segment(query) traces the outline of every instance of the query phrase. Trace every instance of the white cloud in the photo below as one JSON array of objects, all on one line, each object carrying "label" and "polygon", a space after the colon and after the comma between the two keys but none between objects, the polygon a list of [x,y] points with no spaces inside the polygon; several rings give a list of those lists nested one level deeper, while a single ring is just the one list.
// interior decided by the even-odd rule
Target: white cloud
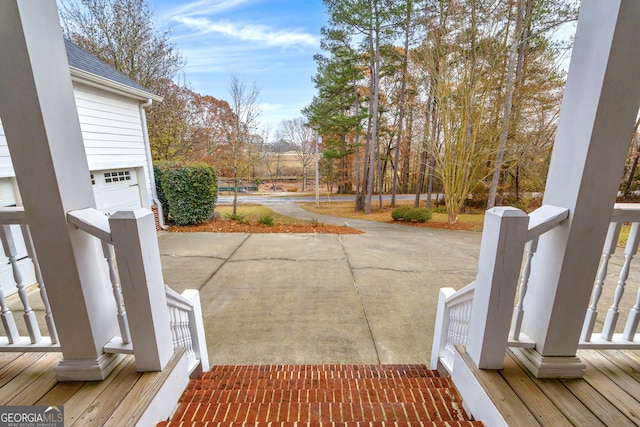
[{"label": "white cloud", "polygon": [[281,30],[274,30],[264,25],[250,24],[239,24],[223,21],[213,22],[205,18],[195,18],[180,16],[173,19],[197,31],[199,35],[211,33],[216,33],[239,40],[263,43],[267,46],[271,47],[309,46],[317,46],[319,42],[317,37],[303,31]]},{"label": "white cloud", "polygon": [[214,14],[228,11],[252,2],[253,0],[198,0],[180,6],[167,11],[166,15],[170,18],[177,16],[187,17],[191,16],[200,15]]}]

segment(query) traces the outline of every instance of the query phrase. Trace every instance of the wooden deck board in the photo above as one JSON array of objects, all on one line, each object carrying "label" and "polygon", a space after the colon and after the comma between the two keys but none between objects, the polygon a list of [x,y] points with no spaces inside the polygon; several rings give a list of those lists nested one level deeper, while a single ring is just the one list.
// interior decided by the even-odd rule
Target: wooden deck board
[{"label": "wooden deck board", "polygon": [[581,401],[568,390],[559,380],[551,379],[537,379],[529,372],[522,362],[510,353],[507,357],[509,357],[518,365],[519,369],[527,375],[530,379],[558,409],[566,418],[572,424],[578,426],[592,426],[594,427],[605,426],[590,410],[583,405]]},{"label": "wooden deck board", "polygon": [[[583,360],[587,366],[584,379],[608,401],[614,406],[635,425],[640,425],[640,403],[637,396],[635,398],[626,391],[633,388],[633,379],[610,362],[605,358],[597,353],[589,353],[588,358],[584,358]],[[607,360],[607,364],[602,360]]]},{"label": "wooden deck board", "polygon": [[[69,418],[68,425],[73,426],[104,425],[106,421],[117,406],[122,400],[122,396],[126,396],[135,382],[141,374],[135,371],[135,365],[131,359],[124,368],[117,372],[112,381],[108,384],[109,388],[108,392],[92,394],[94,398],[82,413],[77,417]],[[65,411],[68,406],[73,406],[75,403],[70,400],[65,405]],[[78,409],[82,410],[87,399],[83,399],[82,406]],[[81,393],[76,394],[78,397]],[[65,419],[67,417],[65,412]]]},{"label": "wooden deck board", "polygon": [[181,349],[174,353],[172,358],[163,372],[158,372],[148,373],[140,377],[131,388],[130,393],[132,396],[136,396],[136,399],[126,400],[110,415],[107,425],[120,426],[131,425],[132,420],[137,419],[142,416],[143,412],[153,399],[159,388],[180,360],[184,353]]},{"label": "wooden deck board", "polygon": [[57,383],[53,369],[60,359],[59,355],[55,353],[49,353],[42,357],[39,361],[41,365],[39,370],[31,374],[27,373],[29,377],[29,383],[23,387],[19,393],[7,401],[5,405],[20,406],[31,406],[35,404],[35,396],[42,393],[42,390],[49,390],[54,387]]},{"label": "wooden deck board", "polygon": [[36,387],[40,385],[44,386],[44,383],[37,380],[48,370],[51,370],[59,360],[59,355],[55,353],[32,353],[36,357],[31,357],[24,359],[15,359],[11,364],[12,366],[11,373],[14,374],[9,381],[9,387],[0,388],[0,405],[4,406],[9,405],[11,401],[15,399],[28,387],[34,387],[32,383],[36,382]]},{"label": "wooden deck board", "polygon": [[511,357],[505,357],[505,367],[502,374],[506,381],[527,407],[530,412],[542,426],[571,426],[573,425],[550,399],[545,394],[526,372],[523,371]]},{"label": "wooden deck board", "polygon": [[[484,370],[473,368],[472,370],[477,379],[491,399],[496,405],[503,418],[507,421],[510,427],[528,427],[540,425],[535,416],[529,412],[527,408],[520,398],[514,393],[509,385],[499,371],[491,370]],[[465,351],[461,355],[468,366],[472,366],[471,359]]]},{"label": "wooden deck board", "polygon": [[574,379],[572,380],[561,380],[566,387],[581,401],[583,405],[594,413],[605,425],[618,427],[627,426],[635,426],[617,407],[610,402],[600,393],[598,389],[593,388],[588,382],[583,379]]},{"label": "wooden deck board", "polygon": [[[505,419],[509,425],[517,425],[513,419],[516,415],[521,425],[535,425],[529,421],[533,418],[542,426],[635,426],[640,425],[640,352],[629,350],[580,350],[578,355],[587,367],[583,379],[539,379],[534,377],[517,357],[509,351],[505,358],[505,368],[499,371],[487,371],[471,369],[477,380],[489,394],[500,414],[510,414]],[[513,404],[517,400],[522,404]]]},{"label": "wooden deck board", "polygon": [[163,373],[137,373],[133,356],[126,356],[123,360],[105,380],[85,382],[56,382],[53,369],[60,358],[60,353],[0,353],[0,405],[45,406],[64,406],[65,418],[65,426],[87,426],[134,425],[155,395],[158,389],[182,355],[182,352],[177,352]]}]

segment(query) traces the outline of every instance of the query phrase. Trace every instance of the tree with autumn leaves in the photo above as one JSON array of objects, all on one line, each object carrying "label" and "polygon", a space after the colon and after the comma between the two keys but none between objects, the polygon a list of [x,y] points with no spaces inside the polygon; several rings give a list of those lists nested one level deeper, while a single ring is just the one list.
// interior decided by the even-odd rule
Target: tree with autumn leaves
[{"label": "tree with autumn leaves", "polygon": [[214,165],[220,174],[228,176],[233,171],[232,137],[237,115],[228,103],[208,95],[201,95],[191,90],[187,84],[179,84],[177,78],[185,62],[170,39],[171,31],[157,27],[146,0],[62,0],[61,14],[65,35],[81,47],[136,82],[163,97],[163,101],[147,108],[147,119],[152,156],[154,160],[185,160],[204,161]]},{"label": "tree with autumn leaves", "polygon": [[[525,191],[540,191],[562,93],[563,79],[557,61],[561,48],[553,37],[553,30],[576,17],[574,2],[561,0],[324,0],[330,16],[328,27],[323,30],[323,55],[318,55],[318,73],[315,79],[319,94],[306,109],[308,116],[326,138],[363,139],[364,154],[356,155],[354,149],[347,155],[357,170],[352,174],[367,177],[360,182],[366,195],[365,212],[371,211],[371,192],[415,191],[417,205],[420,193],[434,188],[443,194],[450,222],[454,222],[472,194],[494,200],[499,195],[519,200]],[[347,68],[338,68],[345,55],[349,51],[351,68],[363,70],[350,84],[335,85]],[[344,111],[353,121],[338,131],[327,125],[335,121],[332,111]],[[355,92],[367,103],[342,101]],[[367,116],[354,121],[359,105]]]},{"label": "tree with autumn leaves", "polygon": [[[450,222],[454,222],[471,197],[488,201],[489,207],[505,199],[518,204],[526,192],[542,190],[562,94],[563,78],[557,59],[562,51],[553,35],[554,28],[576,17],[573,0],[324,0],[330,24],[322,30],[321,52],[315,56],[319,69],[313,80],[319,92],[303,111],[306,118],[284,121],[282,126],[297,124],[305,142],[316,132],[323,137],[321,169],[340,193],[356,193],[356,208],[370,213],[375,195],[382,205],[382,193],[415,192],[417,206],[424,191],[429,204],[432,192],[442,193]],[[191,91],[187,85],[175,83],[184,62],[170,40],[170,31],[157,28],[145,0],[64,0],[63,18],[68,36],[81,46],[165,99],[148,109],[149,132],[154,159],[206,160],[235,184],[247,172],[259,170],[266,157],[257,116],[246,122],[231,92],[229,103]],[[289,128],[282,127],[278,141]],[[295,134],[284,138],[293,141]]]}]

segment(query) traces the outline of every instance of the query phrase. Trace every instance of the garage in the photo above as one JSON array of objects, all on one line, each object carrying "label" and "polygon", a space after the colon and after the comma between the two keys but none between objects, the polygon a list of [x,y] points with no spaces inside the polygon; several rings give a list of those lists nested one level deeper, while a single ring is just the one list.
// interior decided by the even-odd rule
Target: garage
[{"label": "garage", "polygon": [[91,178],[96,202],[98,210],[108,215],[124,210],[133,210],[142,207],[141,196],[138,180],[137,169],[120,169],[96,171],[91,172]]}]

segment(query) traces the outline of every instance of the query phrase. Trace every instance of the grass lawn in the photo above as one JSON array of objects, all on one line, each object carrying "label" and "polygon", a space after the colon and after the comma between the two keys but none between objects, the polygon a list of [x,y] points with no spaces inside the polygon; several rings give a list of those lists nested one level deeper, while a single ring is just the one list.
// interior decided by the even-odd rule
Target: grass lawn
[{"label": "grass lawn", "polygon": [[[383,208],[379,210],[379,204],[377,200],[372,205],[372,212],[369,214],[355,211],[355,202],[344,202],[331,202],[321,203],[318,207],[313,203],[305,203],[301,206],[306,210],[320,214],[356,219],[393,223],[402,223],[402,221],[393,221],[391,217],[391,213],[393,209],[388,201],[383,203]],[[424,223],[407,223],[407,225],[458,230],[481,231],[484,219],[484,212],[477,212],[458,215],[458,220],[456,224],[448,224],[446,212],[440,212],[439,208],[438,211],[433,211],[432,219]],[[396,207],[406,205],[413,206],[413,201],[396,201]]]},{"label": "grass lawn", "polygon": [[[237,213],[240,222],[253,223],[257,222],[262,218],[269,216],[272,218],[274,223],[287,225],[296,224],[309,224],[311,221],[302,220],[279,214],[275,212],[268,207],[256,204],[238,204],[237,209]],[[215,211],[220,213],[225,218],[231,218],[233,211],[233,205],[217,205]]]}]

